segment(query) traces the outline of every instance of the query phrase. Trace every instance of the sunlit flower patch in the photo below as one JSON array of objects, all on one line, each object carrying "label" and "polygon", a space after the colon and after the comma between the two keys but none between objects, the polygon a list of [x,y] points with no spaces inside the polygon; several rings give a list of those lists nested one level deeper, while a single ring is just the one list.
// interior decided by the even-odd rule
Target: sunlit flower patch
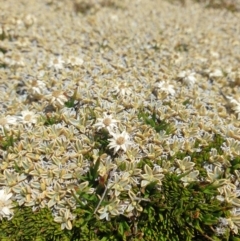
[{"label": "sunlit flower patch", "polygon": [[0,33],[0,240],[157,240],[161,237],[165,240],[234,240],[240,238],[240,155],[239,42],[239,11],[236,3],[225,6],[225,10],[209,4],[180,1],[183,6],[163,0],[157,4],[153,1],[85,1],[49,0],[28,2],[10,0],[1,2]]}]

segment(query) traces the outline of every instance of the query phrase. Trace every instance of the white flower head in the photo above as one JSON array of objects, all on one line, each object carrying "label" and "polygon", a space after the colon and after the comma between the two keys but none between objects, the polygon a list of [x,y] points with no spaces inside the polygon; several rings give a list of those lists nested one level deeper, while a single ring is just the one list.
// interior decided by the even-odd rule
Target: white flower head
[{"label": "white flower head", "polygon": [[11,66],[20,67],[24,67],[25,65],[25,63],[23,57],[20,53],[17,53],[13,54],[13,56],[7,57],[5,57],[5,63],[6,63]]},{"label": "white flower head", "polygon": [[94,127],[96,127],[98,131],[99,130],[103,128],[105,128],[109,131],[114,130],[112,129],[117,128],[117,125],[116,124],[120,121],[113,119],[111,114],[103,113],[103,118],[97,118],[97,123],[94,124]]},{"label": "white flower head", "polygon": [[69,58],[67,60],[67,64],[73,66],[80,66],[84,63],[83,59],[82,59],[78,57],[73,56],[69,56]]},{"label": "white flower head", "polygon": [[116,197],[120,195],[122,191],[129,191],[131,189],[131,185],[129,184],[130,180],[130,178],[129,173],[126,172],[121,175],[119,175],[116,173],[113,174],[113,178],[112,179],[108,185],[109,189],[114,192],[114,194]]},{"label": "white flower head", "polygon": [[227,100],[228,99],[232,106],[232,110],[238,115],[238,119],[240,119],[240,102],[238,98],[237,100],[230,96],[226,96]]},{"label": "white flower head", "polygon": [[109,146],[110,149],[114,148],[114,154],[120,150],[120,149],[124,151],[125,153],[127,150],[128,146],[132,144],[131,140],[130,142],[130,137],[128,133],[125,131],[124,130],[121,134],[119,133],[110,132],[110,134],[114,137],[109,139],[110,142],[108,146]]},{"label": "white flower head", "polygon": [[99,214],[100,212],[100,214],[99,218],[102,219],[106,219],[108,222],[111,218],[112,217],[117,216],[123,213],[124,212],[123,207],[124,206],[120,205],[120,200],[118,199],[113,200],[111,203],[110,203],[105,206],[100,208],[98,211]]},{"label": "white flower head", "polygon": [[125,82],[123,82],[119,84],[115,87],[114,86],[113,93],[114,93],[121,96],[130,95],[131,95],[132,91],[128,84]]},{"label": "white flower head", "polygon": [[159,184],[161,184],[161,179],[164,177],[163,170],[160,166],[156,165],[155,165],[153,169],[149,166],[146,164],[144,167],[145,174],[143,174],[140,176],[144,179],[141,182],[141,187],[145,187],[152,182],[156,182],[155,181]]},{"label": "white flower head", "polygon": [[175,95],[175,93],[174,86],[165,81],[162,81],[156,84],[156,86],[157,88],[164,92],[168,94]]},{"label": "white flower head", "polygon": [[182,79],[184,83],[190,86],[193,86],[194,85],[196,81],[195,72],[192,72],[188,70],[187,71],[183,71],[178,74],[178,78]]},{"label": "white flower head", "polygon": [[192,160],[191,159],[188,155],[186,158],[185,156],[183,160],[176,160],[176,164],[177,163],[179,167],[176,171],[178,173],[184,173],[189,171],[192,170],[195,165],[195,163],[190,161]]},{"label": "white flower head", "polygon": [[223,170],[221,170],[221,168],[217,166],[216,167],[215,165],[214,170],[210,171],[210,169],[207,173],[207,177],[208,175],[207,179],[208,181],[213,182],[219,179],[220,179],[223,174]]},{"label": "white flower head", "polygon": [[55,90],[57,91],[53,91],[50,95],[45,96],[48,98],[50,98],[50,100],[51,104],[53,104],[56,108],[56,106],[59,107],[63,107],[66,101],[67,103],[68,99],[64,92],[60,90]]},{"label": "white flower head", "polygon": [[40,96],[44,94],[45,91],[46,93],[46,85],[43,81],[39,80],[33,80],[29,89],[30,93],[35,97],[36,97]]},{"label": "white flower head", "polygon": [[37,121],[38,115],[36,115],[33,111],[25,110],[23,111],[21,111],[21,116],[20,118],[22,123],[25,124],[35,124]]},{"label": "white flower head", "polygon": [[63,59],[60,57],[55,57],[51,59],[50,59],[48,67],[51,68],[52,66],[55,70],[59,70],[64,68],[64,63],[65,63]]},{"label": "white flower head", "polygon": [[3,217],[7,217],[9,220],[13,215],[13,211],[11,210],[12,206],[12,201],[10,199],[12,195],[12,193],[6,194],[4,190],[0,190],[0,221]]},{"label": "white flower head", "polygon": [[66,228],[66,229],[71,230],[72,228],[72,223],[71,221],[75,219],[75,215],[72,214],[69,209],[60,209],[59,212],[59,216],[56,216],[54,219],[55,222],[60,223],[61,223],[61,228],[62,230]]},{"label": "white flower head", "polygon": [[196,181],[197,181],[198,175],[199,175],[199,171],[197,170],[193,170],[195,171],[191,171],[191,172],[180,179],[183,183],[184,187],[185,187],[190,183]]},{"label": "white flower head", "polygon": [[231,213],[230,218],[229,216],[226,220],[228,221],[228,225],[233,232],[233,233],[238,234],[239,232],[238,233],[240,226],[240,212],[239,208],[233,208],[230,213]]},{"label": "white flower head", "polygon": [[11,116],[7,115],[6,117],[2,117],[2,119],[0,116],[0,128],[3,132],[4,127],[5,129],[9,129],[10,127],[10,125],[16,125],[18,124],[18,120],[20,120],[15,116]]}]

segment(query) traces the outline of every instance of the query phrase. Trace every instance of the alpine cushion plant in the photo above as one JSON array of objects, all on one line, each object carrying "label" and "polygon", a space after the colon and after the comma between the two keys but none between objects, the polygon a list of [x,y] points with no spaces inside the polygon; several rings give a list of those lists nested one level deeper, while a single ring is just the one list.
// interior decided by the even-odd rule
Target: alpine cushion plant
[{"label": "alpine cushion plant", "polygon": [[220,8],[208,8],[194,1],[185,1],[182,5],[177,1],[138,1],[117,0],[113,1],[91,1],[86,4],[78,0],[69,1],[65,0],[21,1],[8,0],[1,3],[0,34],[0,240],[13,241],[40,240],[45,241],[124,240],[128,241],[147,240],[188,240],[199,241],[212,240],[235,241],[239,239],[240,219],[240,157],[239,88],[240,82],[239,61],[239,11],[232,13]]}]

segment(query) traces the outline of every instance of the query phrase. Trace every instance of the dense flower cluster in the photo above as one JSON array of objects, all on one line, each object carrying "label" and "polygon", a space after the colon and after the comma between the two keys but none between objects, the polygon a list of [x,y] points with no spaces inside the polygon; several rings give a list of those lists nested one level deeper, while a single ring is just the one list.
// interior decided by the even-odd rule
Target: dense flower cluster
[{"label": "dense flower cluster", "polygon": [[[219,10],[219,18],[217,22],[208,13],[199,11],[200,5],[187,6],[188,10],[198,17],[191,19],[191,24],[186,22],[185,13],[180,13],[166,1],[162,1],[160,9],[171,8],[174,13],[170,15],[162,9],[160,22],[154,1],[116,1],[122,6],[113,10],[107,7],[97,8],[86,14],[73,13],[72,1],[36,1],[35,8],[40,10],[38,14],[23,14],[32,3],[20,5],[15,2],[16,6],[0,26],[0,185],[0,219],[14,216],[13,202],[17,206],[29,206],[34,211],[46,207],[50,209],[55,221],[60,224],[62,229],[72,229],[72,224],[75,217],[74,211],[78,204],[73,194],[78,197],[77,189],[88,194],[96,195],[97,189],[84,179],[94,165],[99,164],[96,181],[102,184],[104,190],[94,213],[100,219],[108,220],[121,214],[130,217],[138,215],[143,209],[141,205],[142,193],[147,186],[155,182],[157,190],[161,190],[166,173],[173,173],[179,176],[184,188],[193,182],[202,181],[219,184],[217,199],[233,205],[228,217],[222,217],[216,229],[218,235],[223,234],[228,227],[236,234],[240,230],[240,197],[239,171],[235,170],[230,174],[226,174],[225,167],[231,167],[231,161],[240,156],[240,111],[239,90],[240,80],[238,72],[240,36],[237,30],[239,15],[223,19],[224,12]],[[208,175],[202,176],[190,154],[199,152],[213,140],[216,135],[222,136],[225,140],[221,147],[222,151],[212,148],[209,159],[202,166]],[[184,158],[175,158],[176,153],[188,153]],[[13,0],[3,3],[6,12]],[[83,198],[79,201],[85,206],[89,202]],[[146,160],[150,161],[141,167],[141,163]],[[162,164],[157,164],[155,160],[160,160]],[[231,41],[231,48],[227,47]],[[129,18],[134,11],[134,16]]]}]

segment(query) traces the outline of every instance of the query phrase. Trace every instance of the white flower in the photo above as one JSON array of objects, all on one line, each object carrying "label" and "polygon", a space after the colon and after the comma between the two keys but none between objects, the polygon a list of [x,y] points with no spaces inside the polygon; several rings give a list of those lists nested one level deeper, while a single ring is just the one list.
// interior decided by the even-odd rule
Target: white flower
[{"label": "white flower", "polygon": [[45,96],[48,98],[50,98],[50,100],[51,104],[53,104],[56,108],[56,106],[59,107],[63,107],[66,101],[67,103],[68,99],[64,92],[59,90],[55,90],[57,91],[53,91],[50,95]]},{"label": "white flower", "polygon": [[215,166],[213,171],[210,171],[210,169],[207,173],[207,180],[211,182],[211,183],[221,178],[221,177],[223,173],[223,172],[220,167],[216,166]]},{"label": "white flower", "polygon": [[125,131],[124,131],[120,134],[121,133],[116,133],[110,132],[110,134],[114,137],[110,139],[107,139],[110,141],[109,145],[108,145],[110,149],[114,148],[114,155],[118,150],[122,149],[125,153],[126,151],[128,146],[132,144],[131,140],[130,142],[130,137],[128,133]]},{"label": "white flower", "polygon": [[111,216],[117,216],[123,213],[124,212],[123,208],[120,204],[120,200],[118,199],[113,200],[111,203],[110,203],[103,207],[98,210],[98,213],[100,213],[100,217],[98,218],[102,219],[106,219],[108,221],[110,220]]},{"label": "white flower", "polygon": [[120,195],[121,192],[130,190],[131,189],[131,185],[129,183],[130,179],[129,177],[129,173],[126,172],[122,174],[124,175],[119,175],[116,173],[113,174],[113,178],[108,185],[108,188],[112,190],[110,191],[113,191],[116,197]]},{"label": "white flower", "polygon": [[179,73],[178,77],[183,80],[184,83],[190,86],[194,85],[196,81],[195,74],[194,72],[190,72],[188,69],[187,71],[183,71]]},{"label": "white flower", "polygon": [[12,217],[13,213],[12,209],[11,211],[12,205],[12,201],[10,199],[12,195],[12,193],[6,194],[4,190],[0,190],[0,219],[4,218],[2,217],[7,217],[8,219]]},{"label": "white flower", "polygon": [[60,110],[61,115],[62,113],[63,118],[66,123],[71,122],[72,119],[77,120],[75,119],[77,115],[77,114],[74,108],[70,108],[64,107]]},{"label": "white flower", "polygon": [[108,157],[102,159],[101,157],[101,161],[99,165],[98,172],[101,177],[103,177],[107,175],[111,170],[116,169],[117,169],[117,167],[113,162],[112,164],[112,160],[110,156],[106,156]]},{"label": "white flower", "polygon": [[233,208],[231,211],[231,216],[225,220],[229,221],[228,222],[228,225],[233,232],[233,233],[238,234],[238,230],[240,229],[240,209],[238,208]]},{"label": "white flower", "polygon": [[132,92],[127,83],[125,82],[118,84],[115,88],[114,86],[113,93],[121,96],[130,95]]},{"label": "white flower", "polygon": [[232,108],[235,113],[238,114],[238,119],[240,119],[240,101],[235,99],[234,98],[230,96],[226,96],[226,97],[232,105]]},{"label": "white flower", "polygon": [[37,121],[38,115],[36,115],[33,111],[25,110],[21,112],[21,116],[20,118],[22,123],[25,124],[33,124],[31,123],[35,124]]},{"label": "white flower", "polygon": [[24,59],[23,58],[20,53],[14,53],[16,54],[12,54],[14,55],[10,57],[5,57],[5,63],[8,65],[18,67],[24,67],[25,65]]},{"label": "white flower", "polygon": [[43,81],[37,80],[33,80],[29,89],[30,93],[35,97],[39,97],[40,96],[46,92],[46,85]]},{"label": "white flower", "polygon": [[174,95],[175,93],[174,86],[168,83],[169,82],[162,81],[161,82],[156,84],[157,89],[158,88],[162,91],[167,93],[168,94]]},{"label": "white flower", "polygon": [[128,193],[131,200],[131,203],[130,201],[126,201],[127,206],[128,206],[126,210],[126,213],[129,215],[127,216],[132,216],[135,215],[131,212],[135,209],[140,212],[144,211],[142,210],[144,209],[140,206],[139,202],[140,204],[141,199],[138,198],[135,193],[130,190],[129,191]]},{"label": "white flower", "polygon": [[62,230],[66,228],[66,229],[70,230],[72,229],[72,225],[71,220],[75,219],[75,216],[71,213],[69,209],[60,209],[59,213],[60,215],[61,216],[56,216],[54,219],[55,222],[60,223],[61,223],[61,228]]},{"label": "white flower", "polygon": [[103,113],[103,118],[97,118],[97,123],[94,124],[94,127],[96,127],[98,131],[99,130],[103,128],[105,128],[109,131],[113,130],[114,128],[118,128],[117,127],[116,123],[120,122],[118,121],[114,119],[113,119],[111,114]]},{"label": "white flower", "polygon": [[199,172],[200,171],[196,170],[194,171],[193,171],[181,178],[180,180],[184,182],[183,183],[184,187],[185,187],[190,183],[198,180],[197,179],[197,178],[199,174]]},{"label": "white flower", "polygon": [[52,67],[56,70],[59,70],[64,68],[64,59],[63,61],[61,57],[56,57],[51,59],[50,59],[48,67],[52,68],[50,67]]},{"label": "white flower", "polygon": [[72,66],[81,66],[83,63],[84,62],[83,59],[82,59],[78,57],[70,56],[67,61],[67,65],[68,64]]},{"label": "white flower", "polygon": [[176,160],[177,163],[179,167],[176,171],[178,173],[184,173],[189,171],[192,170],[195,165],[195,163],[193,162],[191,162],[191,157],[189,156],[186,157],[185,156],[183,160]]},{"label": "white flower", "polygon": [[10,125],[16,125],[18,122],[18,118],[15,116],[9,116],[8,114],[8,116],[0,118],[0,128],[3,132],[4,127],[5,129],[9,129]]},{"label": "white flower", "polygon": [[145,174],[143,174],[140,176],[144,179],[141,182],[141,187],[144,187],[153,182],[158,182],[156,183],[161,184],[161,180],[164,176],[164,174],[162,174],[163,170],[160,166],[157,165],[156,164],[152,170],[147,164],[144,167]]}]

